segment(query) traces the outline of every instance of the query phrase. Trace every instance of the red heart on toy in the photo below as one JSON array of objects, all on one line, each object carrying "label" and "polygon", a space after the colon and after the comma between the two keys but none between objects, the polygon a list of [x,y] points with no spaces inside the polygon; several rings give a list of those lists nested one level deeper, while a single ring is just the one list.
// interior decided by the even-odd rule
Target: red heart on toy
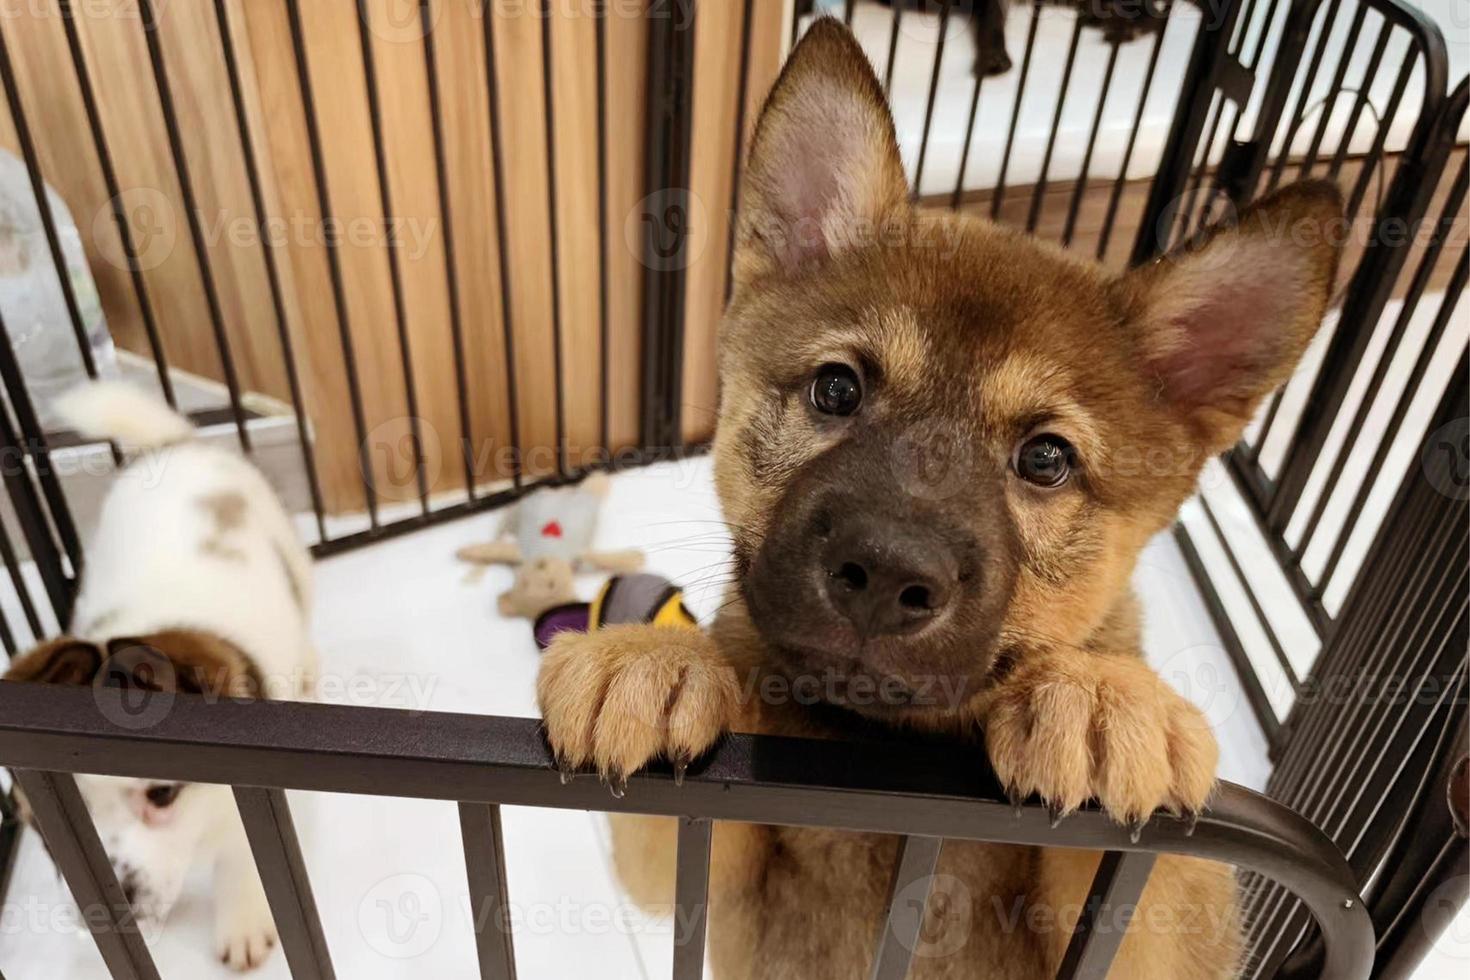
[{"label": "red heart on toy", "polygon": [[561,538],[563,535],[563,531],[562,527],[558,521],[553,520],[544,525],[540,532],[543,537]]}]

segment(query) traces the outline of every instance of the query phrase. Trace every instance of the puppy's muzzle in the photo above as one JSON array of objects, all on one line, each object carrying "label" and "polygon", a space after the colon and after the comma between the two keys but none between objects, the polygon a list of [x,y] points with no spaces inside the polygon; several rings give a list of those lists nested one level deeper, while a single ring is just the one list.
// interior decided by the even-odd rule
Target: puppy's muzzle
[{"label": "puppy's muzzle", "polygon": [[959,586],[960,564],[949,543],[923,525],[853,508],[850,504],[839,511],[834,505],[821,515],[816,537],[822,541],[822,531],[831,526],[824,543],[813,550],[820,556],[826,599],[862,639],[915,634],[937,620],[954,600]]}]

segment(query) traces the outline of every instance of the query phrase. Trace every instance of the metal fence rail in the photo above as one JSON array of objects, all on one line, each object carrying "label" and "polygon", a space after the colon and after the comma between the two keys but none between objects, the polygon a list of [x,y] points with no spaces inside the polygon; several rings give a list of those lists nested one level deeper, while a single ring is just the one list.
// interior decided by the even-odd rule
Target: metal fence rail
[{"label": "metal fence rail", "polygon": [[[914,743],[866,744],[731,735],[677,785],[667,768],[633,777],[625,797],[615,798],[590,775],[564,784],[535,720],[280,702],[209,703],[197,696],[175,696],[160,722],[145,728],[115,723],[137,711],[122,692],[0,682],[0,763],[15,768],[33,801],[38,824],[80,904],[98,903],[108,912],[95,936],[115,977],[144,980],[157,976],[70,774],[76,772],[226,784],[249,776],[235,794],[295,978],[332,977],[330,961],[282,789],[439,799],[459,803],[472,896],[490,907],[475,919],[482,977],[514,977],[513,938],[497,911],[507,904],[497,806],[514,805],[679,816],[677,921],[699,925],[675,953],[675,980],[699,977],[701,970],[711,821],[727,820],[902,835],[903,839],[873,977],[902,978],[910,965],[912,920],[897,921],[892,895],[931,872],[943,839],[1106,850],[1088,899],[1093,919],[1135,906],[1156,854],[1184,854],[1239,865],[1280,883],[1310,910],[1325,941],[1322,980],[1359,980],[1370,975],[1373,929],[1348,867],[1329,840],[1304,819],[1266,798],[1226,783],[1196,827],[1169,816],[1156,816],[1138,839],[1095,809],[1082,810],[1056,827],[1042,805],[1014,808],[976,750],[973,766],[954,766],[954,751],[916,753]],[[1120,939],[1115,930],[1091,930],[1083,920],[1058,977],[1103,979]]]},{"label": "metal fence rail", "polygon": [[[1198,141],[1187,193],[1170,197],[1177,210],[1164,213],[1172,244],[1196,234],[1211,220],[1292,179],[1323,176],[1339,183],[1348,199],[1349,234],[1339,311],[1326,328],[1322,356],[1275,396],[1224,465],[1233,486],[1225,494],[1199,498],[1204,520],[1181,539],[1202,586],[1215,602],[1216,620],[1276,752],[1289,738],[1281,705],[1302,692],[1313,658],[1289,629],[1296,617],[1275,599],[1293,602],[1319,650],[1331,642],[1361,564],[1344,558],[1351,544],[1371,540],[1383,517],[1365,508],[1392,450],[1420,438],[1404,416],[1421,389],[1430,357],[1456,357],[1440,347],[1464,286],[1463,267],[1464,144],[1458,142],[1465,111],[1464,82],[1450,94],[1444,38],[1435,22],[1402,0],[1301,0],[1267,12],[1261,37],[1280,16],[1278,46],[1260,69],[1260,87],[1232,81],[1248,65],[1255,71],[1260,49],[1240,56],[1261,4],[1245,0],[1244,27],[1208,89],[1217,89],[1209,131]],[[1227,530],[1222,509],[1238,503],[1255,526],[1245,531],[1277,565],[1280,575],[1265,579],[1240,573],[1248,551],[1237,527]],[[1386,428],[1366,426],[1396,359],[1405,350],[1418,355]],[[1243,594],[1265,648],[1248,648],[1247,633],[1215,598],[1223,584]],[[1196,547],[1196,535],[1227,558],[1223,567],[1209,567]],[[1409,329],[1417,313],[1433,310],[1433,323],[1423,337]],[[1333,115],[1345,116],[1335,140],[1326,137]],[[1404,104],[1410,85],[1421,95],[1417,110]],[[1219,129],[1219,104],[1237,102]],[[1285,699],[1267,692],[1272,685],[1291,688]]]}]

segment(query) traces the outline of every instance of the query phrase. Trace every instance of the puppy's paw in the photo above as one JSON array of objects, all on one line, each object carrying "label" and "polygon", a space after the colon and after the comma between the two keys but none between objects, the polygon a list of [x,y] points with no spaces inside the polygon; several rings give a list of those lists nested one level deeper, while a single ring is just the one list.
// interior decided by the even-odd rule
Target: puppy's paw
[{"label": "puppy's paw", "polygon": [[699,631],[651,626],[615,626],[584,634],[561,633],[546,651],[536,687],[548,739],[564,771],[591,765],[619,794],[629,775],[657,757],[672,761],[679,772],[730,727],[738,704],[739,689],[733,669],[721,658],[712,641]]},{"label": "puppy's paw", "polygon": [[1014,799],[1038,793],[1058,819],[1094,798],[1115,821],[1138,829],[1159,808],[1191,819],[1203,809],[1214,787],[1219,748],[1204,716],[1136,657],[1075,654],[1043,656],[1018,666],[999,686],[990,699],[986,720],[986,742],[992,765]]},{"label": "puppy's paw", "polygon": [[251,895],[241,893],[231,897],[219,905],[216,914],[216,952],[221,962],[231,969],[242,972],[256,968],[266,961],[278,942],[278,935],[269,906],[263,894]]}]

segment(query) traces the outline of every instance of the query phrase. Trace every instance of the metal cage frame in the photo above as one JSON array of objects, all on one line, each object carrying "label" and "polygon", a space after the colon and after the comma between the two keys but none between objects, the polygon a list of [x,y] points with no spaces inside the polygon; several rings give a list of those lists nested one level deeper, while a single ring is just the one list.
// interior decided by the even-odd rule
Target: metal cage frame
[{"label": "metal cage frame", "polygon": [[[1107,852],[1060,976],[1104,978],[1122,934],[1091,925],[1138,898],[1156,854],[1187,853],[1252,869],[1247,906],[1275,929],[1258,975],[1344,979],[1381,975],[1380,962],[1405,962],[1417,948],[1403,921],[1424,900],[1419,883],[1464,863],[1464,827],[1450,827],[1437,797],[1458,762],[1450,736],[1464,728],[1464,690],[1419,718],[1410,774],[1374,770],[1371,779],[1413,795],[1391,828],[1363,819],[1377,861],[1392,855],[1398,870],[1360,896],[1368,860],[1279,803],[1226,784],[1197,831],[1159,815],[1137,841],[1091,808],[1052,828],[1043,807],[1011,808],[979,759],[970,773],[914,758],[896,746],[852,746],[731,735],[679,785],[659,769],[632,779],[626,800],[614,800],[589,777],[562,786],[534,721],[300,704],[210,704],[181,695],[161,724],[139,732],[107,721],[126,706],[96,702],[114,695],[0,684],[0,762],[12,767],[78,904],[107,910],[95,938],[114,977],[156,977],[70,774],[86,772],[232,784],[295,977],[333,976],[285,798],[285,789],[406,795],[459,803],[471,893],[493,913],[506,904],[498,807],[504,803],[679,816],[678,902],[702,925],[712,820],[801,824],[902,835],[895,890],[931,872],[945,837]],[[1429,503],[1440,520],[1464,521],[1464,504],[1426,497],[1424,473],[1407,478],[1349,603],[1333,618],[1283,533],[1371,335],[1411,254],[1382,232],[1397,222],[1421,223],[1454,156],[1468,89],[1449,91],[1439,29],[1401,0],[1223,0],[1217,23],[1198,29],[1157,171],[1152,175],[1129,259],[1142,264],[1197,233],[1226,201],[1238,207],[1293,166],[1308,174],[1320,157],[1338,175],[1369,98],[1360,92],[1345,141],[1324,148],[1325,113],[1303,159],[1291,160],[1293,140],[1308,131],[1306,95],[1322,65],[1326,34],[1313,31],[1352,3],[1354,43],[1370,9],[1383,19],[1369,67],[1379,69],[1391,29],[1413,38],[1392,97],[1393,116],[1414,66],[1422,63],[1424,102],[1348,286],[1337,331],[1293,437],[1286,470],[1272,479],[1260,467],[1261,438],[1241,444],[1226,465],[1325,644],[1319,667],[1301,684],[1360,668],[1393,590],[1408,587],[1403,553],[1382,542],[1401,531],[1423,531]],[[702,449],[681,434],[688,272],[676,258],[689,246],[679,220],[690,204],[696,0],[650,0],[648,27],[642,298],[638,449],[597,466],[628,466]],[[41,425],[8,334],[0,324],[0,456],[23,461],[0,474],[51,614],[64,625],[84,562],[81,540],[51,459],[58,440]],[[538,487],[576,481],[587,471],[566,459],[559,372],[555,472],[532,476],[521,471],[515,368],[507,371],[514,469],[508,486],[479,491],[465,440],[466,500],[431,508],[414,428],[418,512],[380,521],[369,465],[362,465],[368,528],[329,536],[271,248],[263,251],[320,538],[313,552],[322,557],[509,502]],[[1276,720],[1188,531],[1177,534],[1283,766],[1271,792],[1341,834],[1341,813],[1312,813],[1322,788],[1301,773],[1331,722],[1307,710]],[[64,268],[60,240],[8,43],[0,30],[0,77],[55,266]],[[333,214],[298,0],[285,0],[320,212]],[[246,449],[250,439],[199,220],[190,208],[189,243],[197,254],[229,398],[228,420]],[[120,189],[69,0],[57,0],[94,148],[110,194]],[[1165,0],[1119,173],[1111,185],[1097,256],[1106,254],[1174,0]],[[152,75],[185,200],[194,194],[164,58],[154,31],[145,24]],[[267,219],[231,43],[228,4],[214,0],[256,216]],[[330,281],[360,452],[366,428],[343,292],[341,257],[329,250]],[[1040,177],[1031,188],[1024,226],[1037,230],[1083,23],[1077,18]],[[1119,52],[1112,49],[1078,181],[1067,199],[1062,241],[1071,245]],[[382,210],[393,214],[376,72],[364,27],[362,49]],[[903,977],[914,941],[891,909],[874,954],[874,977]],[[484,19],[495,201],[505,197],[492,16]],[[166,360],[123,215],[116,214],[163,392],[172,399]],[[513,939],[476,916],[482,976],[514,977]],[[987,208],[999,217],[1042,0],[1036,0],[998,182]],[[1436,617],[1423,646],[1463,637],[1464,609],[1438,594],[1410,598]],[[433,29],[422,37],[439,183],[446,167]],[[17,548],[0,522],[0,553],[34,636],[45,619],[23,580]],[[925,201],[960,209],[984,83],[977,77],[970,98],[956,190]],[[389,271],[411,415],[415,403],[399,260],[390,252]],[[926,168],[945,47],[935,50],[913,186]],[[504,210],[497,208],[506,356],[514,362]],[[459,412],[469,434],[461,311],[451,308]],[[739,75],[743,94],[752,61],[752,0],[742,0]],[[703,928],[675,951],[676,977],[699,975]],[[1368,201],[1366,176],[1385,154],[1383,122],[1350,199],[1354,213]],[[8,807],[0,813],[0,886],[19,828]],[[905,0],[896,0],[883,80],[891,84]],[[63,274],[61,287],[84,360],[88,352],[76,298]],[[600,239],[607,250],[606,153],[598,161]],[[1410,305],[1417,302],[1445,235],[1414,271]],[[1441,419],[1467,415],[1463,384],[1445,395]],[[604,152],[609,100],[598,70],[597,127]],[[743,100],[735,120],[735,176],[749,120]],[[598,290],[606,358],[608,286],[605,253]],[[1451,215],[1465,200],[1464,161],[1444,211]],[[445,249],[454,249],[454,215],[442,197]],[[1462,255],[1448,293],[1457,299],[1466,281]],[[920,0],[948,19],[956,0]],[[1342,92],[1348,59],[1342,58],[1330,88]],[[1268,35],[1280,42],[1269,65],[1264,61]],[[799,5],[792,5],[791,39],[800,33]],[[5,647],[15,649],[11,626],[0,619]],[[419,0],[426,26],[438,0]],[[600,24],[596,52],[602,66],[607,38]],[[561,310],[553,305],[550,329],[560,336]],[[1309,79],[1290,104],[1304,66]],[[546,208],[557,210],[554,176]]]},{"label": "metal cage frame", "polygon": [[702,975],[711,820],[785,824],[902,835],[903,843],[874,957],[873,980],[902,980],[913,954],[919,921],[892,903],[892,895],[933,872],[944,839],[1105,850],[1058,979],[1103,980],[1125,929],[1090,927],[1092,923],[1126,924],[1159,854],[1185,854],[1241,865],[1279,882],[1309,907],[1326,942],[1320,967],[1278,975],[1356,980],[1368,977],[1374,931],[1349,870],[1331,842],[1298,815],[1266,798],[1226,783],[1195,828],[1178,818],[1157,815],[1138,838],[1096,809],[1081,810],[1056,827],[1043,805],[1014,806],[977,752],[974,768],[954,767],[952,753],[897,743],[874,745],[730,734],[679,783],[666,765],[634,776],[620,799],[588,773],[564,783],[536,720],[280,702],[210,703],[195,695],[175,695],[159,724],[143,727],[116,723],[157,706],[130,702],[123,691],[46,688],[0,681],[0,757],[16,770],[41,832],[86,916],[104,958],[117,980],[154,980],[157,975],[70,772],[231,784],[296,980],[327,980],[334,975],[283,790],[291,789],[449,800],[459,805],[472,907],[490,912],[475,917],[481,977],[514,978],[513,938],[499,912],[507,903],[498,806],[519,805],[672,816],[679,819],[676,908],[698,927],[676,940],[673,977],[688,980]]}]

